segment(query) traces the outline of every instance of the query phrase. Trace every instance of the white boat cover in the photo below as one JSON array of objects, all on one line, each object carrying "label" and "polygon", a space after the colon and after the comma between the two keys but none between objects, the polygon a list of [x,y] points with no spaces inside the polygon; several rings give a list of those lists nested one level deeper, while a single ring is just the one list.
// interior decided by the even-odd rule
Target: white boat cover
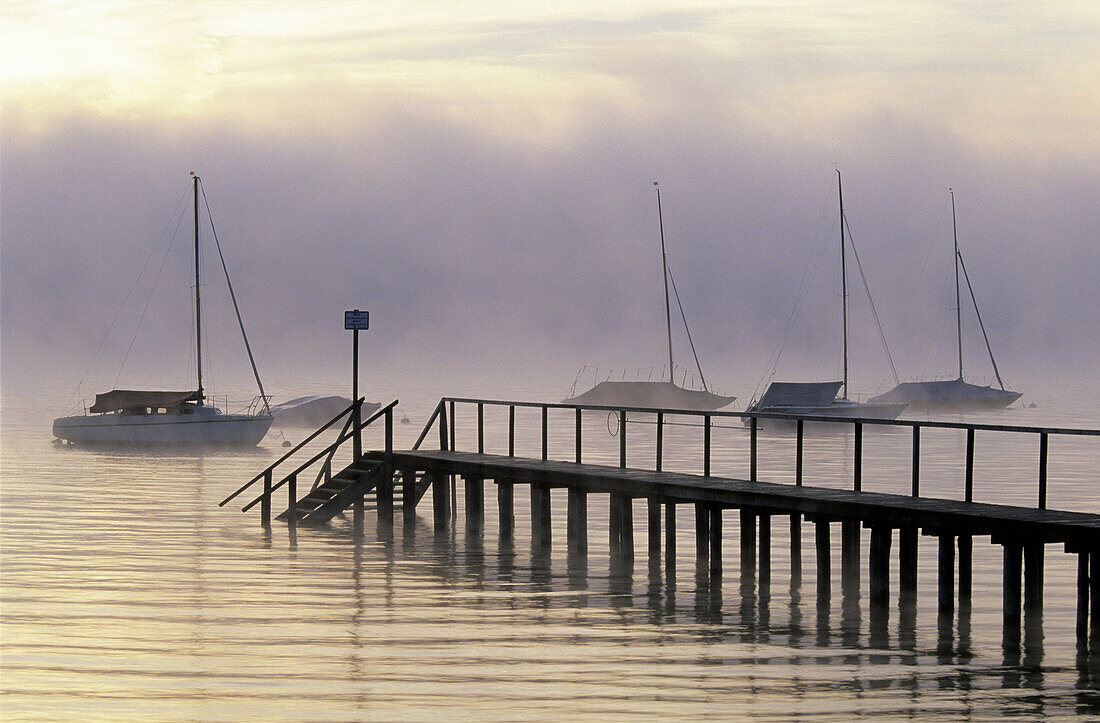
[{"label": "white boat cover", "polygon": [[952,380],[912,382],[904,382],[884,394],[871,398],[868,402],[877,403],[888,403],[903,402],[918,406],[945,406],[970,404],[975,405],[1006,406],[1017,400],[1021,395],[1020,393],[967,383],[960,378]]},{"label": "white boat cover", "polygon": [[591,389],[579,395],[562,401],[568,404],[627,407],[661,409],[677,409],[701,411],[713,410],[726,406],[735,401],[736,397],[716,395],[706,391],[688,390],[669,382],[633,381],[605,381],[599,383]]},{"label": "white boat cover", "polygon": [[842,385],[842,381],[829,381],[825,382],[772,382],[759,401],[754,405],[754,409],[761,409],[777,407],[827,407],[833,403],[839,390]]}]

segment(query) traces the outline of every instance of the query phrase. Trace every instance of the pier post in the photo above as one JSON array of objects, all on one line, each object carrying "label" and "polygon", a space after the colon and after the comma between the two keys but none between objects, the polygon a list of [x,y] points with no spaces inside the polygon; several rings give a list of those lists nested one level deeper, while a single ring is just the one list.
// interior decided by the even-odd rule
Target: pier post
[{"label": "pier post", "polygon": [[748,586],[750,590],[755,583],[756,567],[757,563],[756,556],[756,511],[750,508],[741,508],[739,512],[740,530],[740,574],[742,587]]},{"label": "pier post", "polygon": [[498,528],[501,541],[511,541],[514,537],[515,524],[514,507],[514,483],[510,480],[497,480],[498,522]]},{"label": "pier post", "polygon": [[384,469],[375,488],[375,496],[378,522],[383,525],[391,525],[393,521],[393,479],[392,468],[387,465]]},{"label": "pier post", "polygon": [[655,497],[647,498],[648,526],[648,555],[651,561],[658,560],[659,562],[661,550],[661,522],[660,501]]},{"label": "pier post", "polygon": [[465,527],[467,534],[479,534],[483,531],[484,517],[484,480],[476,476],[466,476],[464,480],[464,486],[466,521]]},{"label": "pier post", "polygon": [[1024,547],[1024,608],[1030,612],[1037,612],[1042,610],[1043,598],[1044,563],[1044,544],[1040,542],[1029,542]]},{"label": "pier post", "polygon": [[624,494],[621,504],[621,511],[622,519],[621,530],[623,557],[623,562],[632,567],[634,560],[634,535],[632,498]]},{"label": "pier post", "polygon": [[704,503],[695,503],[695,520],[697,569],[702,570],[708,569],[709,561],[709,525],[710,523],[709,514]]},{"label": "pier post", "polygon": [[269,527],[271,518],[271,499],[272,477],[272,471],[269,467],[264,474],[264,489],[261,501],[261,524]]},{"label": "pier post", "polygon": [[298,516],[297,501],[297,474],[292,474],[287,478],[288,500],[288,521],[290,525],[296,525]]},{"label": "pier post", "polygon": [[1089,553],[1090,626],[1090,647],[1094,653],[1100,653],[1100,551],[1093,549]]},{"label": "pier post", "polygon": [[958,551],[958,600],[960,611],[964,609],[969,610],[972,604],[972,570],[973,548],[973,537],[969,534],[960,534],[957,539]]},{"label": "pier post", "polygon": [[871,529],[871,535],[869,559],[869,567],[870,603],[873,607],[884,608],[889,606],[890,584],[890,550],[892,539],[892,531],[890,527],[880,524],[872,524]]},{"label": "pier post", "polygon": [[919,536],[916,527],[901,527],[899,531],[899,591],[901,595],[915,599],[917,592],[918,542]]},{"label": "pier post", "polygon": [[410,519],[415,515],[416,497],[416,469],[406,469],[402,471],[402,513],[405,520]]},{"label": "pier post", "polygon": [[711,579],[721,578],[722,573],[722,507],[713,504],[709,509],[709,570]]},{"label": "pier post", "polygon": [[802,563],[802,556],[801,513],[790,514],[790,586],[792,591],[798,589],[801,585]]},{"label": "pier post", "polygon": [[433,520],[435,529],[439,530],[447,527],[451,519],[450,500],[450,492],[447,475],[437,471],[430,473],[433,505]]},{"label": "pier post", "polygon": [[676,567],[676,507],[674,503],[669,502],[665,504],[665,558],[666,580],[669,585],[674,584]]},{"label": "pier post", "polygon": [[1021,620],[1021,584],[1022,546],[1017,543],[1005,542],[1003,546],[1003,616],[1004,644],[1006,648],[1018,649],[1019,645]]},{"label": "pier post", "polygon": [[860,585],[860,526],[858,520],[843,520],[841,524],[842,536],[842,557],[841,561],[842,573],[842,590],[844,595],[858,598]]},{"label": "pier post", "polygon": [[633,564],[634,556],[632,502],[630,497],[621,493],[613,492],[610,497],[609,508],[609,540],[611,553],[613,561],[619,561],[625,564]]},{"label": "pier post", "polygon": [[1078,650],[1087,651],[1088,647],[1089,615],[1089,563],[1090,553],[1086,551],[1080,551],[1077,555],[1078,559],[1076,583],[1077,587],[1076,606],[1076,637]]},{"label": "pier post", "polygon": [[831,585],[830,524],[829,520],[818,516],[814,521],[815,529],[816,557],[817,566],[816,581],[818,604],[819,609],[823,606],[827,607],[831,600]]},{"label": "pier post", "polygon": [[954,614],[955,541],[954,536],[948,533],[939,533],[938,538],[938,610],[940,614],[945,616]]},{"label": "pier post", "polygon": [[587,493],[582,489],[572,487],[568,488],[567,510],[567,550],[570,555],[582,556],[587,554]]},{"label": "pier post", "polygon": [[762,605],[770,600],[771,552],[770,536],[771,524],[771,515],[766,512],[761,512],[758,521],[759,542],[758,573],[759,599]]},{"label": "pier post", "polygon": [[532,550],[535,553],[545,554],[550,551],[552,542],[551,507],[551,499],[550,488],[547,484],[531,483],[531,493]]}]

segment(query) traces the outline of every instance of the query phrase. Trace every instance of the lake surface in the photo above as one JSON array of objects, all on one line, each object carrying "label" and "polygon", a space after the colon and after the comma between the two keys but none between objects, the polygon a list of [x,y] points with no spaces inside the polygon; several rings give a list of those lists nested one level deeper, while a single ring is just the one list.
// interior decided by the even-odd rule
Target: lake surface
[{"label": "lake surface", "polygon": [[[1076,557],[1051,544],[1045,551],[1045,601],[1040,628],[1034,615],[1020,655],[1002,649],[1000,547],[974,539],[974,603],[968,619],[937,619],[935,541],[923,537],[917,606],[899,616],[894,563],[890,619],[884,631],[869,625],[865,532],[860,598],[841,596],[839,525],[834,525],[832,605],[817,606],[811,525],[803,524],[802,585],[790,584],[787,517],[774,517],[770,600],[740,584],[737,511],[724,514],[725,567],[720,583],[695,574],[693,510],[679,507],[677,571],[671,580],[646,549],[644,501],[634,503],[636,562],[629,570],[609,563],[606,496],[589,497],[589,551],[586,566],[572,565],[565,551],[565,491],[553,491],[554,543],[549,556],[532,554],[527,488],[517,486],[515,542],[498,541],[493,484],[487,483],[485,533],[467,537],[458,493],[458,525],[436,532],[428,497],[414,520],[403,520],[399,507],[389,530],[368,511],[363,531],[343,517],[322,529],[260,526],[257,511],[241,515],[239,504],[218,508],[219,501],[282,454],[281,438],[269,438],[256,450],[183,455],[52,446],[49,413],[21,399],[4,398],[2,421],[2,513],[0,517],[2,709],[4,719],[479,720],[618,718],[845,720],[860,718],[940,720],[1056,719],[1100,712],[1100,668],[1078,652],[1074,633]],[[978,433],[975,498],[980,501],[1035,505],[1037,438]],[[1050,507],[1100,513],[1097,438],[1051,438]],[[911,447],[910,431],[865,430],[864,490],[908,492]],[[922,493],[961,499],[965,436],[928,430],[922,435]],[[806,443],[806,484],[851,485],[851,434],[816,433]],[[714,429],[714,475],[747,476],[748,433],[732,419]],[[784,482],[793,479],[794,437],[768,430],[761,436],[760,479]],[[701,429],[689,423],[666,430],[665,469],[701,469]],[[617,421],[592,413],[584,421],[585,461],[618,463]],[[1100,426],[1070,404],[1056,409],[1016,409],[984,418],[997,423]],[[410,446],[438,400],[411,394],[397,409],[396,446]],[[653,424],[643,418],[629,424],[630,465],[653,466]],[[573,458],[572,414],[552,415],[551,456]],[[539,454],[538,412],[517,411],[518,453]],[[507,412],[487,410],[486,451],[507,452]],[[475,411],[458,407],[458,448],[476,450]],[[305,431],[283,430],[296,443]],[[534,391],[523,399],[557,399]]]}]

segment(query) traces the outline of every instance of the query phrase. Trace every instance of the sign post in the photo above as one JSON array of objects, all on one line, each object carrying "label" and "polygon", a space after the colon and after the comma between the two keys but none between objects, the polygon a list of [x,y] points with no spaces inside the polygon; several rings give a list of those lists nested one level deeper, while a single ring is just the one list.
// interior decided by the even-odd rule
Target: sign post
[{"label": "sign post", "polygon": [[362,446],[360,425],[361,421],[361,406],[359,402],[358,378],[359,370],[358,354],[359,340],[359,331],[369,329],[369,312],[356,309],[349,311],[345,311],[345,330],[353,330],[353,364],[352,397],[353,401],[352,422],[354,431],[353,440],[353,459],[358,461],[362,455]]}]

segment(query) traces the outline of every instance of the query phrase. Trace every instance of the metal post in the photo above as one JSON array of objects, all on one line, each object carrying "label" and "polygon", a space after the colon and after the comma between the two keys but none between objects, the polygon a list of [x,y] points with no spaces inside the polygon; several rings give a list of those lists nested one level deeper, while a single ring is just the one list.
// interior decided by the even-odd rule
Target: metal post
[{"label": "metal post", "polygon": [[663,453],[663,437],[664,413],[659,411],[657,414],[656,429],[656,471],[662,471]]},{"label": "metal post", "polygon": [[758,420],[754,415],[751,420],[750,431],[750,481],[757,481],[757,452]]},{"label": "metal post", "polygon": [[854,490],[858,492],[861,491],[862,483],[862,422],[855,422],[854,457]]},{"label": "metal post", "polygon": [[967,503],[973,501],[974,456],[974,449],[975,431],[972,427],[967,429],[966,456],[965,491],[964,499]]},{"label": "metal post", "polygon": [[515,405],[509,405],[509,451],[508,453],[511,458],[515,456]]},{"label": "metal post", "polygon": [[575,461],[578,465],[582,463],[582,413],[580,408],[575,409]]},{"label": "metal post", "polygon": [[457,420],[455,412],[455,403],[452,399],[449,403],[450,416],[449,445],[448,449],[451,451],[456,451],[456,436]]},{"label": "metal post", "polygon": [[477,402],[477,436],[478,454],[484,454],[484,404],[481,402]]},{"label": "metal post", "polygon": [[354,429],[353,444],[353,456],[356,461],[362,457],[361,416],[361,405],[359,401],[359,364],[358,360],[359,352],[359,329],[353,329],[353,388],[352,392],[353,404],[353,425]]},{"label": "metal post", "polygon": [[1038,509],[1046,509],[1047,505],[1047,463],[1048,441],[1048,433],[1044,432],[1040,434],[1039,473]]},{"label": "metal post", "polygon": [[704,415],[704,476],[707,477],[711,476],[711,415]]},{"label": "metal post", "polygon": [[915,497],[919,497],[920,483],[920,425],[914,425],[913,430],[912,455],[912,476],[911,495]]},{"label": "metal post", "polygon": [[620,444],[620,468],[625,468],[627,465],[627,418],[625,410],[620,410],[620,422],[619,426]]},{"label": "metal post", "polygon": [[804,420],[798,419],[796,423],[796,479],[795,484],[801,487],[803,480],[803,458]]},{"label": "metal post", "polygon": [[541,421],[542,443],[542,460],[548,460],[548,408],[544,405],[541,409]]}]

